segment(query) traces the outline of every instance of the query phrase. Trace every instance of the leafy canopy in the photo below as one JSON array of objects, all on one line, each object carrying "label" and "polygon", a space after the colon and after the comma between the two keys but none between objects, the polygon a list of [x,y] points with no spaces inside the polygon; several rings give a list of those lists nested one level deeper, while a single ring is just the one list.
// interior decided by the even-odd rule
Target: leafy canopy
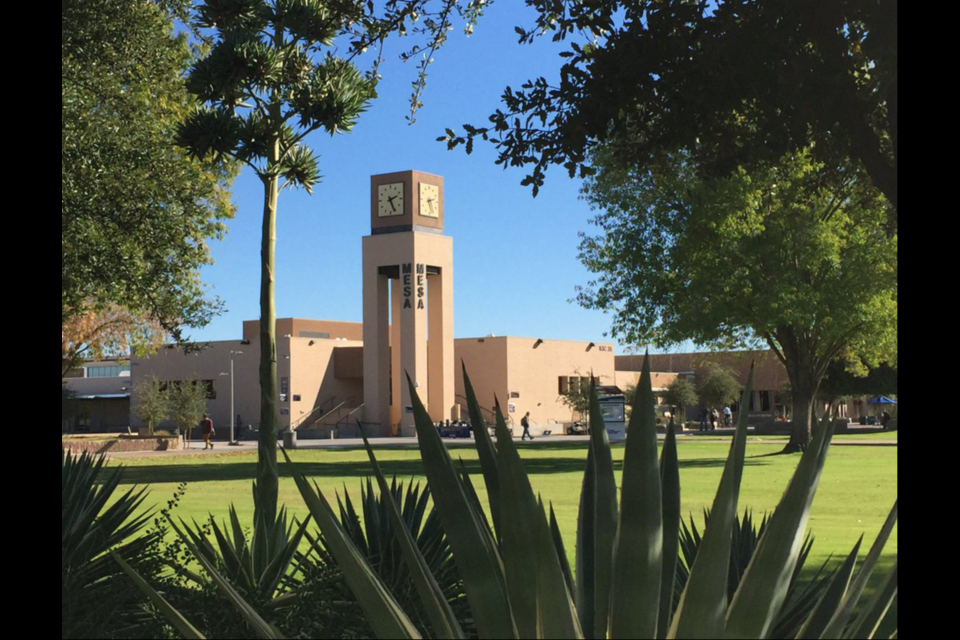
[{"label": "leafy canopy", "polygon": [[465,126],[462,135],[450,130],[443,139],[452,148],[463,144],[471,151],[475,139],[491,140],[500,151],[499,164],[531,169],[525,183],[539,190],[549,166],[564,165],[572,175],[593,171],[589,159],[595,147],[608,143],[620,158],[647,169],[664,154],[683,147],[704,175],[718,176],[778,160],[779,156],[814,147],[819,158],[832,165],[851,157],[862,163],[872,181],[893,204],[884,223],[896,228],[898,195],[898,0],[634,0],[526,0],[539,13],[536,26],[518,30],[522,42],[531,43],[543,36],[570,42],[557,83],[542,77],[505,91],[502,106],[484,127]]},{"label": "leafy canopy", "polygon": [[62,324],[85,314],[115,307],[157,323],[179,340],[183,327],[204,325],[220,308],[218,302],[209,300],[197,272],[210,261],[207,243],[224,235],[223,221],[233,214],[227,190],[231,175],[225,169],[192,159],[172,144],[175,127],[194,108],[181,76],[194,58],[186,37],[173,35],[174,15],[183,15],[184,3],[143,0],[65,0],[62,4]]},{"label": "leafy canopy", "polygon": [[733,405],[739,400],[743,391],[743,387],[735,376],[729,371],[719,366],[714,365],[706,367],[697,373],[696,396],[708,408],[720,408]]},{"label": "leafy canopy", "polygon": [[695,385],[685,378],[678,378],[669,385],[664,396],[665,403],[669,406],[681,409],[699,404],[700,400]]},{"label": "leafy canopy", "polygon": [[897,359],[898,238],[881,230],[889,207],[857,166],[830,168],[817,161],[812,153],[802,152],[749,174],[742,170],[726,180],[703,181],[684,154],[674,154],[651,170],[620,166],[609,153],[598,153],[595,161],[601,172],[585,186],[585,196],[599,210],[595,222],[602,233],[582,238],[581,259],[597,277],[578,297],[584,307],[616,312],[613,333],[627,343],[640,345],[652,342],[664,346],[690,340],[705,346],[728,348],[765,343],[779,352],[806,352],[816,360],[821,378],[828,364],[840,357],[872,365]]},{"label": "leafy canopy", "polygon": [[[349,133],[376,94],[383,43],[391,34],[425,33],[425,40],[404,54],[404,60],[423,55],[411,105],[413,114],[422,106],[420,99],[433,53],[447,42],[455,17],[466,20],[469,32],[488,2],[477,0],[461,5],[457,0],[388,0],[378,12],[374,4],[363,0],[343,0],[331,3],[320,0],[208,0],[197,7],[195,23],[211,44],[210,53],[194,66],[188,80],[188,88],[204,105],[182,126],[177,140],[197,158],[231,157],[252,167],[263,180],[283,179],[280,188],[299,187],[311,192],[321,179],[317,154],[303,143],[312,132]],[[364,55],[370,64],[365,72],[359,66]]]}]

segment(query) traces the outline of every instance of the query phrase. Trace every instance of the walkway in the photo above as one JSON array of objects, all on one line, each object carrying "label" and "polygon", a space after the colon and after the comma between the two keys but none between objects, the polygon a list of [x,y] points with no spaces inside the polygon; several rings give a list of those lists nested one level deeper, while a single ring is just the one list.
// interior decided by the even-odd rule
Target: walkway
[{"label": "walkway", "polygon": [[[109,454],[110,458],[121,460],[126,459],[139,459],[204,456],[212,453],[202,449],[202,443],[193,443],[192,449],[164,452],[137,452]],[[363,448],[363,441],[359,439],[325,440],[301,440],[297,450],[354,450]],[[730,429],[720,429],[709,433],[690,432],[680,435],[680,442],[728,443],[734,432]],[[590,442],[588,436],[553,436],[538,438],[533,443],[524,443],[516,437],[515,441],[523,446],[564,445],[585,445]],[[835,438],[833,445],[845,447],[899,447],[897,440],[871,440],[845,439],[846,434],[841,434]],[[257,447],[256,442],[243,442],[240,446],[231,447],[223,443],[218,443],[212,455],[248,455],[256,453]],[[373,439],[372,443],[377,450],[390,448],[411,449],[417,448],[417,440],[410,438]],[[785,441],[784,437],[750,435],[750,445],[784,446]],[[450,448],[467,448],[475,446],[473,441],[468,439],[449,439],[444,442]],[[660,435],[661,441],[666,436]]]}]

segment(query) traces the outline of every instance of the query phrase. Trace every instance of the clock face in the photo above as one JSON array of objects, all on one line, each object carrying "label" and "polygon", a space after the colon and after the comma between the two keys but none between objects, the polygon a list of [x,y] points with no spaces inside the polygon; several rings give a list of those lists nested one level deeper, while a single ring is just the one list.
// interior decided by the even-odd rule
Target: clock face
[{"label": "clock face", "polygon": [[405,211],[404,202],[404,187],[403,183],[381,185],[379,188],[379,217],[384,218],[403,216]]},{"label": "clock face", "polygon": [[421,183],[420,188],[420,215],[426,217],[439,219],[440,215],[440,190],[438,186],[425,184]]}]

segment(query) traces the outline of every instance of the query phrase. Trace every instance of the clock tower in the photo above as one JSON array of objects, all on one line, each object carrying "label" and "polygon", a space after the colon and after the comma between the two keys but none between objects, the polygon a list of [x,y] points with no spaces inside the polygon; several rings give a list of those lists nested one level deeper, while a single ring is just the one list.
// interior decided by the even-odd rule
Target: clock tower
[{"label": "clock tower", "polygon": [[413,379],[420,397],[435,423],[452,418],[456,402],[455,384],[453,324],[453,240],[444,235],[444,183],[441,177],[414,171],[374,176],[371,181],[371,206],[372,233],[363,240],[364,300],[364,420],[380,435],[416,436],[416,432],[407,375]]}]

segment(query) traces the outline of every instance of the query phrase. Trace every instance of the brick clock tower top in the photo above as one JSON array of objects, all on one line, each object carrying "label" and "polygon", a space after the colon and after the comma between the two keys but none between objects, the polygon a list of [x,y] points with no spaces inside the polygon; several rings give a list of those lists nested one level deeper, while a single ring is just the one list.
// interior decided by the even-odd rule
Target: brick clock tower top
[{"label": "brick clock tower top", "polygon": [[415,231],[424,233],[443,234],[445,217],[444,194],[444,181],[442,177],[415,171],[403,172],[373,176],[371,180],[372,191],[371,203],[372,235]]}]

